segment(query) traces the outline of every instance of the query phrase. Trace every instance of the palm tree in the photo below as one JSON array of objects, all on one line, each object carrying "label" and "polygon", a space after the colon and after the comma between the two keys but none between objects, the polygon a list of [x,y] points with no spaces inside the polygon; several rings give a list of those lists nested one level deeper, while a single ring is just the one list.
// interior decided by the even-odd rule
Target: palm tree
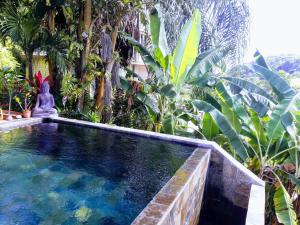
[{"label": "palm tree", "polygon": [[48,19],[48,15],[52,12],[53,8],[45,6],[42,1],[29,4],[25,1],[9,1],[8,3],[1,5],[0,14],[0,40],[9,40],[22,51],[20,53],[25,55],[25,62],[28,69],[27,77],[31,80],[33,79],[33,55],[35,51],[42,51],[46,52],[48,61],[53,63],[63,71],[66,69],[67,61],[66,44],[59,33],[54,33],[53,29],[49,29],[46,22]]},{"label": "palm tree", "polygon": [[32,8],[24,7],[19,3],[10,2],[1,7],[0,15],[0,39],[4,40],[9,39],[11,40],[13,44],[19,46],[25,55],[26,66],[28,69],[28,75],[31,80],[33,77],[33,55],[34,51],[40,47],[42,39],[41,30],[41,21],[38,20],[32,10]]},{"label": "palm tree", "polygon": [[231,50],[227,56],[227,60],[226,61],[232,64],[238,64],[243,57],[245,48],[248,42],[249,24],[249,18],[250,14],[248,0],[169,0],[146,0],[150,7],[155,3],[160,3],[162,8],[165,21],[168,40],[171,48],[174,48],[179,36],[179,32],[184,23],[189,19],[196,8],[199,8],[202,16],[202,32],[200,48],[202,52],[206,51],[214,47],[222,45],[230,48]]}]

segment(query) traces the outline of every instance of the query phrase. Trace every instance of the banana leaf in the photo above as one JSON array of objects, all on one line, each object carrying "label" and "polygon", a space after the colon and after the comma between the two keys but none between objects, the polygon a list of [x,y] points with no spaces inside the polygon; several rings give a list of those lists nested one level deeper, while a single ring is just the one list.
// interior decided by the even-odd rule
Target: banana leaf
[{"label": "banana leaf", "polygon": [[222,132],[229,140],[232,146],[241,159],[246,160],[249,156],[247,150],[244,145],[238,134],[232,126],[226,117],[218,110],[213,106],[210,104],[203,101],[199,101],[197,100],[192,102],[192,103],[197,110],[202,111],[209,113]]},{"label": "banana leaf", "polygon": [[267,92],[266,91],[255,84],[251,82],[241,78],[231,77],[222,77],[222,79],[229,81],[229,83],[239,87],[242,89],[244,89],[249,92],[251,93],[255,93],[259,95],[263,96],[273,102],[276,103],[276,102],[272,96]]},{"label": "banana leaf", "polygon": [[210,140],[216,136],[219,132],[218,126],[217,125],[214,121],[212,117],[211,117],[209,113],[205,113],[203,118],[202,131],[202,132],[208,140]]},{"label": "banana leaf", "polygon": [[128,40],[140,54],[143,59],[145,64],[154,72],[156,77],[159,79],[163,74],[162,68],[160,64],[155,60],[150,52],[140,43],[131,37],[125,36],[125,39]]},{"label": "banana leaf", "polygon": [[175,133],[176,117],[170,114],[164,117],[162,122],[164,134],[165,133],[174,135]]},{"label": "banana leaf", "polygon": [[274,111],[272,112],[270,121],[268,124],[267,129],[267,133],[270,139],[277,139],[281,137],[285,131],[284,123],[286,126],[287,124],[287,113],[296,113],[300,111],[300,92],[295,95],[294,96],[283,99],[276,107]]},{"label": "banana leaf", "polygon": [[269,66],[268,66],[266,61],[260,52],[257,50],[254,55],[256,64],[261,66],[267,69],[269,69]]},{"label": "banana leaf", "polygon": [[296,93],[296,91],[291,87],[290,86],[286,80],[278,74],[274,72],[256,64],[253,64],[252,67],[256,73],[260,75],[267,81],[274,91],[280,100],[289,97],[294,96]]},{"label": "banana leaf", "polygon": [[280,185],[278,186],[273,199],[274,200],[275,212],[279,223],[286,225],[298,225],[297,216],[294,210],[292,201],[289,195],[289,194],[281,182],[280,181]]},{"label": "banana leaf", "polygon": [[187,79],[200,76],[212,70],[213,67],[217,64],[224,59],[224,58],[228,53],[230,49],[228,48],[219,47],[214,49],[206,51],[207,52],[202,53],[197,57],[195,62],[189,71],[187,75]]},{"label": "banana leaf", "polygon": [[167,40],[166,33],[164,25],[164,20],[161,14],[161,10],[159,4],[158,4],[151,10],[150,15],[150,26],[151,38],[153,46],[154,51],[156,51],[160,52],[162,57],[165,58],[169,53],[169,48]]},{"label": "banana leaf", "polygon": [[185,80],[187,74],[189,70],[195,62],[196,58],[198,54],[198,47],[200,42],[201,32],[201,17],[198,8],[194,13],[192,18],[185,24],[182,30],[173,56],[172,63],[170,70],[171,74],[171,81],[178,91]]}]

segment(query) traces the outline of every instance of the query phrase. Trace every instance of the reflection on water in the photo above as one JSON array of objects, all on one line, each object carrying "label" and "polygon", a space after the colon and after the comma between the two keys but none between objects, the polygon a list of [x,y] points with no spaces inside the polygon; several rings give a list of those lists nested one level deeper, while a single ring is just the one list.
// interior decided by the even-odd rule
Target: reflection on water
[{"label": "reflection on water", "polygon": [[9,133],[0,135],[0,224],[8,225],[13,224],[50,224],[129,224],[139,213],[174,173],[191,153],[193,149],[189,147],[178,145],[121,134],[86,128],[52,123],[45,123],[14,130]]}]

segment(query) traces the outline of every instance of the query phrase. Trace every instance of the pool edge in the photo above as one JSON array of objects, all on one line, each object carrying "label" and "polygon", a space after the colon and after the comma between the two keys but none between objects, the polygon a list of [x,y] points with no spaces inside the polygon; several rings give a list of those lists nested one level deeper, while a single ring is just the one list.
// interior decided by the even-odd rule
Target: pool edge
[{"label": "pool edge", "polygon": [[[54,122],[77,125],[94,128],[118,132],[131,134],[143,137],[149,137],[172,142],[193,145],[199,148],[211,149],[211,152],[208,178],[206,183],[207,189],[213,188],[215,193],[206,196],[208,200],[216,200],[226,198],[235,205],[244,208],[248,209],[245,224],[250,225],[255,221],[255,225],[264,225],[264,217],[265,203],[260,200],[259,208],[255,199],[265,199],[265,194],[263,191],[265,187],[265,183],[253,173],[236,160],[216,143],[204,140],[189,138],[157,133],[146,131],[104,124],[97,124],[89,122],[57,117],[53,118],[41,118],[21,119],[13,122],[1,123],[0,126],[0,133],[21,127],[37,124],[44,122]],[[221,171],[220,180],[216,179],[214,172],[217,171]],[[213,184],[212,180],[218,181]]]}]

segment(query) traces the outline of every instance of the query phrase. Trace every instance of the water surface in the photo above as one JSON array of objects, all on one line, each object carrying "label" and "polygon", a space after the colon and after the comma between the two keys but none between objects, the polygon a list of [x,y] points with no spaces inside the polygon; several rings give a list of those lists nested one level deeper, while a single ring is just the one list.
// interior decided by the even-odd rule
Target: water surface
[{"label": "water surface", "polygon": [[175,144],[123,134],[76,126],[52,123],[42,123],[42,124],[14,130],[6,134],[0,134],[0,224],[11,225],[19,224],[24,225],[32,225],[39,224],[44,225],[61,224],[65,225],[84,224],[98,225],[121,224],[130,224],[160,189],[172,176],[192,152],[194,148]]}]

